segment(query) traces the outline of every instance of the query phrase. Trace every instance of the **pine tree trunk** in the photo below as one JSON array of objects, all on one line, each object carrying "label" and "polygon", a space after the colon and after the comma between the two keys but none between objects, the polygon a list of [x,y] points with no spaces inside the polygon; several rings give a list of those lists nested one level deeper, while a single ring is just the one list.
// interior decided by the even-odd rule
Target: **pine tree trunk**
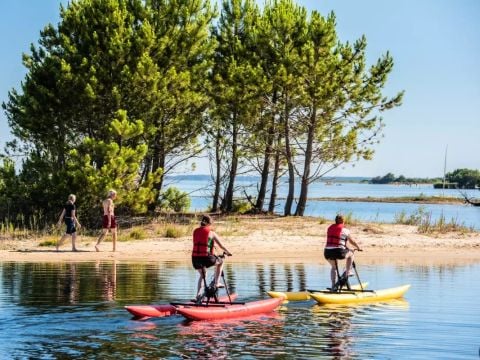
[{"label": "pine tree trunk", "polygon": [[281,134],[278,135],[276,154],[275,155],[275,159],[273,175],[272,180],[272,188],[270,197],[269,208],[269,213],[274,213],[276,204],[277,192],[278,183],[280,167],[280,154],[279,147]]},{"label": "pine tree trunk", "polygon": [[238,115],[234,114],[233,122],[232,141],[232,155],[231,166],[229,174],[229,180],[225,197],[224,202],[222,205],[222,209],[226,212],[232,212],[233,208],[234,185],[237,172],[238,162],[238,146],[237,142],[238,132],[236,121],[237,121],[237,116]]},{"label": "pine tree trunk", "polygon": [[[262,212],[265,200],[268,178],[270,167],[270,163],[275,133],[275,114],[272,114],[271,122],[268,130],[266,148],[265,146],[264,162],[262,170],[260,188],[259,190],[255,207],[258,211]],[[272,101],[274,105],[276,102],[276,94],[274,92]]]},{"label": "pine tree trunk", "polygon": [[300,193],[299,200],[295,214],[297,216],[303,216],[305,211],[308,194],[309,181],[312,157],[312,153],[313,143],[315,128],[315,115],[312,115],[311,123],[308,128],[307,145],[305,155],[304,170],[302,175],[301,184],[301,189]]},{"label": "pine tree trunk", "polygon": [[288,192],[286,201],[284,209],[284,216],[290,216],[292,212],[292,207],[294,196],[294,187],[295,175],[291,150],[290,145],[289,111],[288,110],[288,97],[287,95],[285,100],[284,115],[284,125],[285,147],[285,154],[287,162],[289,179],[288,182]]},{"label": "pine tree trunk", "polygon": [[221,136],[220,129],[217,130],[215,145],[215,167],[216,165],[215,174],[215,184],[213,200],[212,208],[212,212],[217,212],[219,208],[219,200],[221,180],[221,169],[220,146],[220,138]]},{"label": "pine tree trunk", "polygon": [[257,210],[261,212],[263,208],[265,200],[268,178],[270,167],[270,162],[272,150],[273,141],[274,133],[273,120],[271,126],[269,130],[267,142],[265,149],[264,161],[262,170],[260,187],[257,198],[256,204],[255,206]]}]

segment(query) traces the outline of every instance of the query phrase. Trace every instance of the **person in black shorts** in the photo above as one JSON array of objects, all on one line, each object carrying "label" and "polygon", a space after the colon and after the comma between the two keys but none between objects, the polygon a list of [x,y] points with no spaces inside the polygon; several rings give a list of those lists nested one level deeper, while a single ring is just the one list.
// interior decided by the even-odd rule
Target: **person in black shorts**
[{"label": "person in black shorts", "polygon": [[336,260],[346,259],[346,274],[350,274],[350,270],[353,262],[353,251],[346,247],[348,243],[352,244],[357,250],[361,251],[360,247],[352,237],[349,230],[344,227],[344,217],[340,214],[335,217],[335,224],[330,225],[327,231],[327,240],[324,251],[324,256],[331,266],[331,274],[332,290],[336,282],[337,271],[336,270]]},{"label": "person in black shorts", "polygon": [[57,243],[56,246],[56,251],[59,251],[59,248],[63,243],[68,236],[71,236],[72,240],[72,251],[77,251],[75,243],[76,239],[76,230],[82,228],[76,216],[76,206],[75,208],[76,195],[70,194],[66,203],[59,218],[58,222],[58,226],[60,226],[63,220],[66,226],[66,230],[65,233]]},{"label": "person in black shorts", "polygon": [[207,276],[203,272],[203,268],[208,268],[215,265],[215,283],[217,287],[221,287],[225,286],[219,282],[223,267],[223,262],[221,258],[214,255],[214,246],[216,245],[224,251],[226,255],[231,256],[231,254],[223,245],[218,235],[211,229],[212,219],[207,215],[203,215],[201,221],[200,227],[196,228],[193,233],[193,239],[192,262],[193,267],[199,272],[200,276],[197,289],[197,296],[200,296],[203,285],[203,276]]}]

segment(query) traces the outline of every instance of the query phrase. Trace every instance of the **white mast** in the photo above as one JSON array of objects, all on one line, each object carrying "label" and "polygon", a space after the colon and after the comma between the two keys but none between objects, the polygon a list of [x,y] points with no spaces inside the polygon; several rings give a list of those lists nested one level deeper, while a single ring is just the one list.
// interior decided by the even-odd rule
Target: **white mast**
[{"label": "white mast", "polygon": [[447,160],[448,144],[446,146],[444,162],[444,168],[443,185],[443,190],[445,189],[446,181],[446,174]]}]

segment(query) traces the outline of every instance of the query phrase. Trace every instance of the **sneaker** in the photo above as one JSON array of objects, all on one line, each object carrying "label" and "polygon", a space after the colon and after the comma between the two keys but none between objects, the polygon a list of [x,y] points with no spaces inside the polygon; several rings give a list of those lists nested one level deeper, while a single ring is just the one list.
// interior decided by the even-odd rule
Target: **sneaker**
[{"label": "sneaker", "polygon": [[223,288],[226,286],[224,284],[220,283],[215,286],[218,288]]}]

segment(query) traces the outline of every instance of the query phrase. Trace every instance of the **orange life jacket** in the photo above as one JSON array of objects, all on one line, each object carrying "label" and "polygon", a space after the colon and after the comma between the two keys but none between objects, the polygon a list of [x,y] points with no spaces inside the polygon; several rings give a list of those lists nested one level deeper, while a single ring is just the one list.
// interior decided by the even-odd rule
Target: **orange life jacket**
[{"label": "orange life jacket", "polygon": [[211,254],[213,246],[213,241],[209,238],[209,234],[211,230],[209,226],[202,226],[194,230],[193,235],[193,246],[192,257],[205,257]]},{"label": "orange life jacket", "polygon": [[344,224],[334,224],[330,226],[329,227],[327,231],[327,240],[326,247],[330,247],[333,248],[337,247],[342,248],[346,248],[346,243],[347,239],[345,236],[343,239],[341,235]]}]

